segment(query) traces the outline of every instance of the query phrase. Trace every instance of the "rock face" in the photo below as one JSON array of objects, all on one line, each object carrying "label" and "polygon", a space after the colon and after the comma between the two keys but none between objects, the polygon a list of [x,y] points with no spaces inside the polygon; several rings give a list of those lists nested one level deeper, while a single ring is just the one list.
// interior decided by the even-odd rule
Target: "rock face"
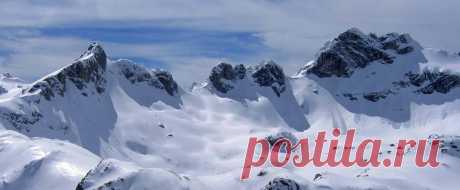
[{"label": "rock face", "polygon": [[166,71],[160,70],[150,70],[140,65],[135,64],[127,60],[120,60],[117,64],[125,78],[133,84],[138,83],[145,83],[150,86],[160,89],[164,90],[171,96],[175,96],[178,92],[178,86],[170,73]]},{"label": "rock face", "polygon": [[101,45],[92,42],[81,56],[71,64],[56,71],[31,84],[16,85],[17,78],[0,76],[14,82],[9,83],[13,90],[9,92],[13,98],[0,102],[0,124],[8,129],[17,131],[27,135],[67,140],[81,145],[95,153],[99,151],[101,139],[107,139],[115,125],[116,111],[114,107],[114,100],[117,92],[123,93],[135,102],[142,106],[150,106],[154,103],[161,101],[167,105],[177,107],[181,104],[180,88],[174,80],[171,74],[165,71],[148,69],[142,66],[126,60],[109,61]]},{"label": "rock face", "polygon": [[211,82],[215,89],[219,91],[219,92],[226,93],[232,89],[233,89],[233,87],[229,82],[237,80],[241,80],[245,78],[246,74],[246,69],[244,65],[236,65],[234,68],[231,64],[225,63],[219,63],[218,65],[213,68],[209,77],[210,82]]},{"label": "rock face", "polygon": [[[107,70],[107,56],[101,45],[95,43],[91,43],[88,48],[80,57],[76,62],[58,71],[54,74],[48,76],[43,79],[36,82],[30,88],[25,90],[25,92],[32,93],[39,92],[46,100],[50,100],[57,95],[64,97],[66,90],[70,87],[67,85],[74,85],[77,89],[81,90],[83,95],[86,96],[90,94],[100,94],[104,92],[107,87],[106,85],[107,81],[105,74]],[[174,96],[178,91],[178,86],[170,73],[165,71],[151,70],[127,60],[120,60],[115,63],[120,68],[123,75],[132,83],[146,83],[150,86],[160,89],[165,90],[169,95]]]},{"label": "rock face", "polygon": [[365,35],[360,30],[353,28],[341,34],[336,38],[325,45],[320,51],[316,59],[313,63],[302,68],[300,73],[313,74],[321,78],[328,77],[350,77],[356,69],[364,68],[373,62],[384,64],[392,64],[394,61],[394,55],[403,54],[407,54],[413,51],[415,48],[409,45],[412,40],[408,34],[401,34],[391,33],[379,37],[374,34]]},{"label": "rock face", "polygon": [[283,92],[284,92],[286,88],[285,84],[286,82],[286,78],[283,71],[281,67],[272,61],[270,61],[266,63],[255,67],[255,71],[252,75],[253,79],[254,78],[256,83],[257,83],[261,86],[267,87],[271,87],[278,97]]},{"label": "rock face", "polygon": [[432,94],[435,92],[446,94],[452,89],[460,86],[460,76],[446,72],[436,71],[424,70],[423,72],[418,74],[408,73],[407,76],[409,80],[410,84],[421,88],[416,91],[425,94]]},{"label": "rock face", "polygon": [[301,190],[301,188],[299,184],[293,180],[289,179],[281,178],[275,178],[269,182],[262,190]]},{"label": "rock face", "polygon": [[96,43],[91,43],[88,48],[80,57],[76,62],[62,69],[55,74],[50,75],[34,83],[30,88],[25,90],[26,92],[31,93],[39,92],[46,100],[50,100],[57,95],[64,96],[65,92],[68,87],[67,85],[73,85],[80,90],[84,89],[88,89],[88,86],[93,85],[97,93],[104,93],[106,81],[104,75],[107,64],[107,57],[102,47]]},{"label": "rock face", "polygon": [[460,74],[443,70],[430,68],[433,64],[427,62],[457,61],[450,53],[443,51],[431,53],[425,51],[419,43],[414,40],[407,34],[401,34],[391,33],[381,36],[373,34],[366,35],[357,29],[350,29],[339,35],[334,39],[326,44],[318,53],[315,59],[300,69],[296,77],[309,79],[307,81],[324,89],[341,105],[350,112],[381,117],[394,122],[404,122],[411,119],[412,109],[411,104],[422,105],[438,105],[458,99],[460,94]]},{"label": "rock face", "polygon": [[[316,59],[299,70],[299,74],[307,77],[314,76],[313,79],[319,81],[323,78],[330,78],[336,82],[340,92],[331,92],[350,101],[358,101],[362,99],[369,102],[379,102],[387,99],[392,96],[397,96],[403,91],[408,91],[411,93],[428,95],[436,93],[447,94],[453,89],[460,86],[460,75],[451,73],[447,71],[440,71],[432,69],[426,69],[422,71],[421,67],[418,63],[426,62],[421,46],[407,34],[390,33],[382,36],[378,36],[372,33],[367,35],[357,29],[353,28],[342,33],[333,40],[327,43],[318,53]],[[443,54],[448,55],[445,51]],[[355,84],[359,84],[358,88]],[[337,90],[335,86],[333,90]]]},{"label": "rock face", "polygon": [[268,61],[253,67],[249,66],[239,65],[233,66],[227,63],[221,63],[213,68],[209,77],[209,81],[216,90],[222,93],[226,93],[233,89],[235,85],[239,81],[246,79],[250,80],[256,84],[261,87],[270,87],[278,97],[286,90],[286,78],[284,73],[281,67],[272,61]]}]

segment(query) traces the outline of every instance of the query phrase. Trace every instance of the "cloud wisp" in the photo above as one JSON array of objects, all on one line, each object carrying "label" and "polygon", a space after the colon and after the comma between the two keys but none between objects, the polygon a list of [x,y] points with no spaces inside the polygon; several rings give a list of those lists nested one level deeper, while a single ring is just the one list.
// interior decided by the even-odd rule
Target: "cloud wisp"
[{"label": "cloud wisp", "polygon": [[424,46],[460,51],[460,44],[457,36],[460,31],[460,24],[458,24],[460,1],[448,0],[441,2],[430,0],[347,0],[326,0],[322,1],[304,0],[192,0],[188,1],[172,0],[142,0],[124,1],[102,0],[97,1],[83,0],[79,1],[67,0],[52,2],[45,0],[5,0],[0,3],[0,67],[2,71],[12,72],[28,79],[33,79],[45,73],[71,62],[86,45],[87,41],[101,41],[113,58],[129,58],[151,67],[162,67],[180,75],[185,74],[188,69],[200,74],[191,78],[184,78],[183,82],[204,80],[209,69],[202,65],[210,65],[219,60],[227,60],[233,62],[254,64],[263,59],[274,59],[283,66],[288,73],[292,73],[312,57],[320,47],[339,33],[351,27],[357,27],[369,32],[383,33],[390,32],[408,32]]}]

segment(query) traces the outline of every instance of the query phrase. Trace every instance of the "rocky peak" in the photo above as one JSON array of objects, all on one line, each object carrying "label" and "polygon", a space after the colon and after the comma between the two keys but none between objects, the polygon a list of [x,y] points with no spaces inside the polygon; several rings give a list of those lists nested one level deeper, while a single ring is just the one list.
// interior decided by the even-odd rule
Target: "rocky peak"
[{"label": "rocky peak", "polygon": [[374,34],[367,35],[363,33],[358,29],[352,28],[341,34],[336,38],[325,45],[317,55],[315,60],[310,64],[307,65],[300,70],[300,74],[313,74],[321,78],[334,76],[339,77],[350,77],[356,69],[364,68],[372,62],[375,62],[383,64],[392,64],[397,56],[411,53],[415,48],[416,44],[408,34],[403,34],[391,33],[381,36]]},{"label": "rocky peak", "polygon": [[128,60],[120,60],[116,62],[116,63],[122,75],[133,84],[140,83],[144,83],[150,86],[160,89],[164,90],[171,96],[175,96],[178,92],[178,85],[172,76],[172,74],[166,71],[162,70],[151,70],[144,67],[145,66],[138,65]]},{"label": "rocky peak", "polygon": [[88,47],[86,51],[80,56],[78,60],[93,59],[94,59],[95,63],[101,65],[99,66],[105,67],[107,62],[107,57],[105,52],[101,45],[95,42],[91,42]]},{"label": "rocky peak", "polygon": [[214,88],[220,92],[225,93],[229,91],[234,88],[232,84],[231,83],[237,80],[241,80],[245,78],[246,74],[246,69],[244,65],[238,65],[234,67],[233,65],[227,63],[221,62],[223,63],[220,63],[216,66],[212,68],[211,73],[209,77],[209,80],[212,84]]},{"label": "rocky peak", "polygon": [[271,87],[278,97],[285,90],[286,78],[282,69],[279,65],[272,61],[268,61],[255,66],[246,66],[241,64],[234,66],[230,64],[226,63],[220,63],[212,69],[211,73],[209,77],[209,81],[216,90],[222,93],[226,93],[234,88],[238,82],[249,78],[253,82],[257,84],[261,87]]},{"label": "rocky peak", "polygon": [[281,93],[285,91],[286,78],[282,68],[274,62],[273,61],[269,61],[262,64],[256,66],[252,75],[252,78],[253,76],[255,82],[259,84],[261,86],[267,87],[271,87],[278,97]]},{"label": "rocky peak", "polygon": [[107,64],[107,57],[101,45],[94,43],[90,43],[88,49],[73,63],[55,72],[32,84],[32,87],[28,88],[25,92],[32,93],[39,92],[46,100],[50,100],[57,95],[64,96],[69,84],[70,85],[74,85],[78,90],[87,90],[88,92],[81,93],[85,95],[89,93],[104,93],[106,81],[104,75]]}]

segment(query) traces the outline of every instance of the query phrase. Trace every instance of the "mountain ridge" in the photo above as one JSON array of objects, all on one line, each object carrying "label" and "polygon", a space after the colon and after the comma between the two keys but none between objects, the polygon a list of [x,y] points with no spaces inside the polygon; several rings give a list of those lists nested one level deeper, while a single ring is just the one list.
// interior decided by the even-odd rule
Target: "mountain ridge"
[{"label": "mountain ridge", "polygon": [[[110,60],[100,44],[92,42],[77,60],[31,84],[22,84],[15,90],[10,90],[0,97],[0,128],[29,141],[34,141],[35,137],[48,139],[58,146],[64,141],[72,142],[50,151],[30,148],[31,153],[45,153],[43,159],[32,159],[20,167],[36,168],[40,171],[47,171],[39,165],[55,158],[61,162],[70,163],[61,167],[87,171],[86,176],[77,171],[76,177],[69,177],[70,182],[63,185],[74,186],[78,189],[111,188],[144,188],[155,184],[161,179],[170,182],[162,188],[179,189],[273,189],[281,188],[304,189],[384,189],[389,188],[430,189],[455,187],[455,175],[450,178],[438,177],[453,174],[460,168],[454,160],[459,158],[455,147],[446,147],[440,158],[444,164],[441,170],[421,170],[408,164],[404,173],[396,177],[393,170],[386,168],[351,168],[347,171],[331,168],[308,168],[309,172],[299,172],[290,168],[274,168],[270,166],[255,169],[251,180],[243,183],[238,180],[248,137],[256,137],[274,140],[281,136],[293,139],[308,138],[313,139],[316,132],[339,128],[344,131],[350,128],[358,129],[357,140],[373,137],[385,140],[380,156],[385,157],[394,149],[389,143],[399,137],[416,139],[434,137],[445,139],[444,146],[457,145],[459,130],[451,123],[456,123],[460,115],[460,92],[458,86],[458,73],[426,67],[431,58],[425,55],[423,48],[406,34],[391,33],[383,36],[367,35],[357,29],[349,29],[328,43],[319,51],[317,59],[300,68],[296,76],[286,76],[282,67],[273,61],[265,61],[257,65],[236,65],[221,63],[210,69],[209,77],[189,91],[183,90],[168,71],[147,68],[125,59]],[[54,152],[67,152],[65,148],[72,143],[82,146],[83,157],[91,157],[84,163],[74,163]],[[8,141],[17,141],[7,135],[0,134],[0,146],[14,146]],[[1,179],[1,183],[7,184],[17,178],[12,175]],[[415,156],[411,150],[404,154],[409,161]],[[0,150],[0,155],[11,154]]]}]

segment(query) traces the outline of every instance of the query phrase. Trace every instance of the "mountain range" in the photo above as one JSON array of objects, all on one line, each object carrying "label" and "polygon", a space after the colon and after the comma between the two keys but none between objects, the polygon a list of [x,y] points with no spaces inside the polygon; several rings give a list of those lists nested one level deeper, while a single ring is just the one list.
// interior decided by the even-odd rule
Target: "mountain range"
[{"label": "mountain range", "polygon": [[[209,77],[190,89],[181,87],[170,72],[158,69],[150,69],[126,59],[111,60],[100,43],[91,43],[81,56],[66,66],[30,84],[10,74],[2,74],[0,81],[0,190],[21,189],[118,189],[293,189],[335,189],[457,189],[457,179],[460,168],[460,131],[455,123],[460,121],[460,76],[455,69],[455,64],[460,64],[460,55],[423,47],[408,34],[389,33],[384,35],[366,34],[354,27],[340,34],[322,47],[313,60],[300,67],[296,75],[288,76],[283,70],[282,65],[271,60],[249,65],[238,65],[222,62],[210,69]],[[397,139],[442,138],[441,164],[440,168],[418,168],[411,162],[415,151],[407,151],[405,168],[316,168],[312,166],[301,169],[292,167],[276,168],[267,165],[254,171],[249,181],[239,181],[246,147],[249,137],[269,138],[282,136],[292,139],[314,136],[318,131],[328,131],[334,128],[346,129],[357,128],[357,140],[371,137],[385,139],[381,157],[390,156]]]}]

